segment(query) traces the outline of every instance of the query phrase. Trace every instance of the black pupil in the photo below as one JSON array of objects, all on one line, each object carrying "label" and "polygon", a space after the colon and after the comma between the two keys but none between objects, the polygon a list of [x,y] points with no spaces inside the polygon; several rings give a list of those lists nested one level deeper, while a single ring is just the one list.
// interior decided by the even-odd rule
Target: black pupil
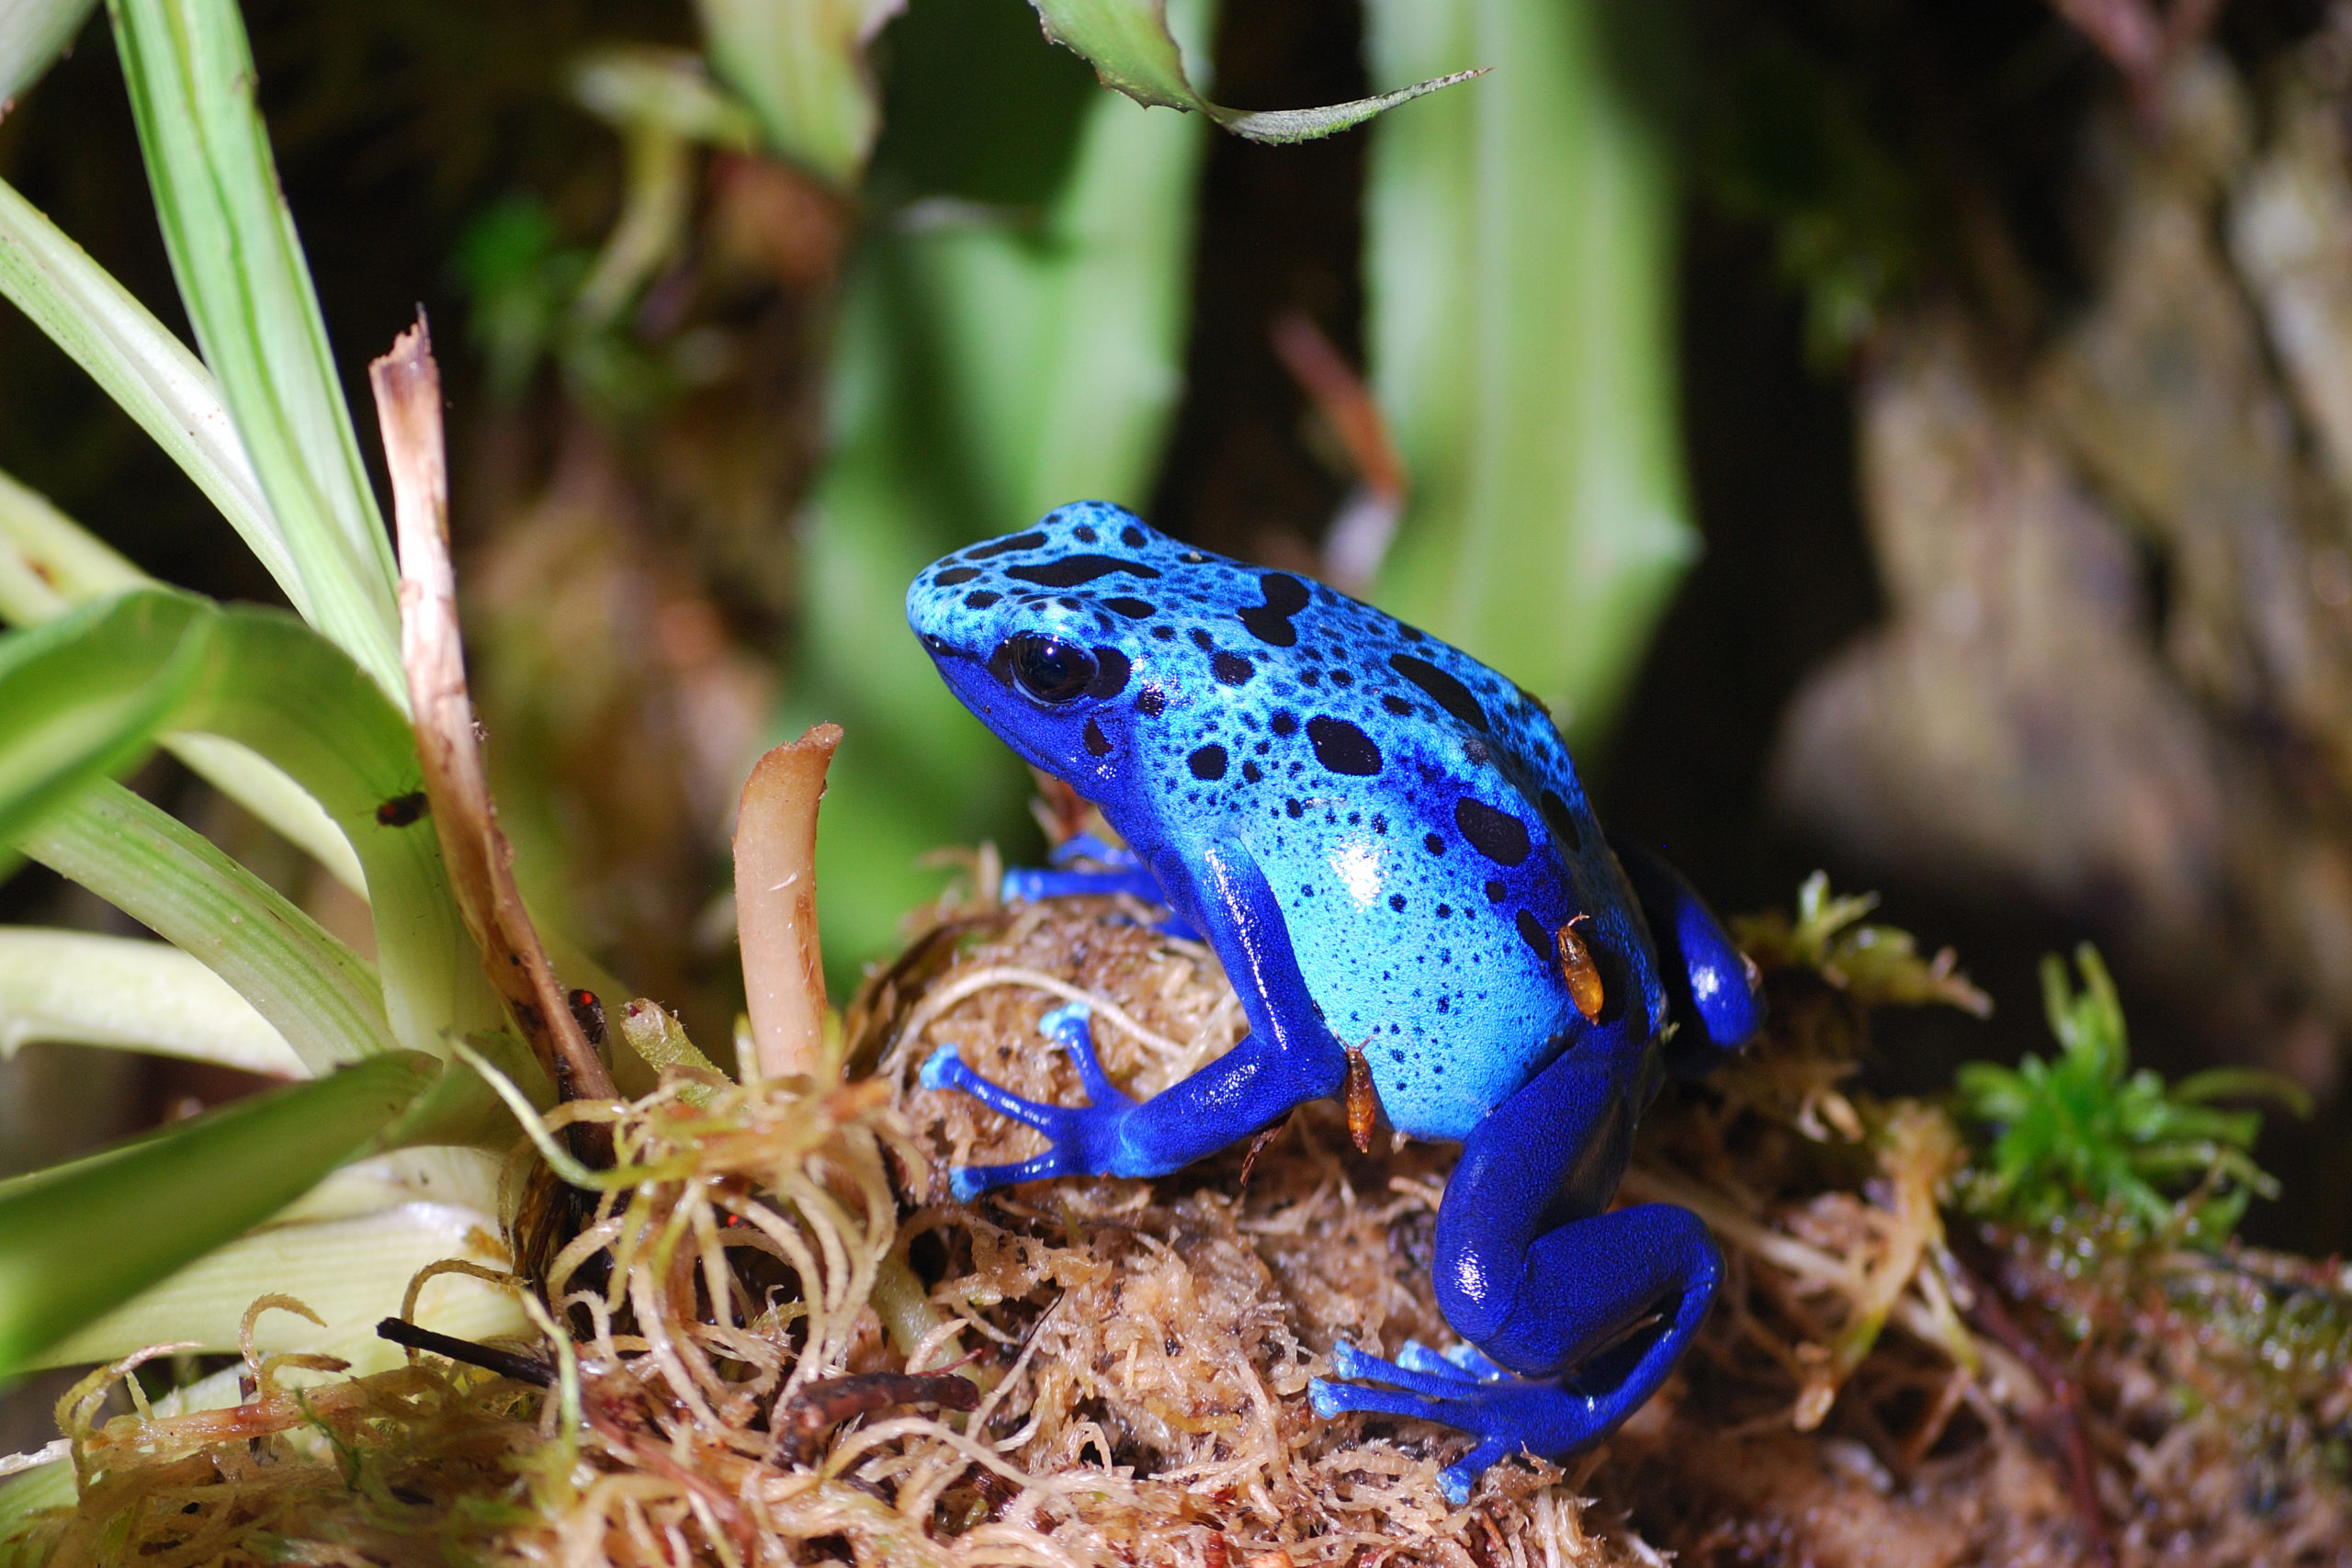
[{"label": "black pupil", "polygon": [[1081,695],[1095,675],[1095,662],[1089,653],[1074,644],[1045,637],[1024,636],[1013,639],[1012,668],[1016,679],[1026,691],[1040,701],[1059,704]]}]

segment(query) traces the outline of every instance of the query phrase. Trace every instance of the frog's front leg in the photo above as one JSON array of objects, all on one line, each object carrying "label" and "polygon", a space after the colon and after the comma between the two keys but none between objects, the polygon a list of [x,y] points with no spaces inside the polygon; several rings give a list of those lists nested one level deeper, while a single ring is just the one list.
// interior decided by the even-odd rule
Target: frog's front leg
[{"label": "frog's front leg", "polygon": [[[1167,905],[1168,899],[1154,874],[1128,849],[1083,833],[1062,842],[1051,851],[1049,868],[1011,867],[1001,877],[1000,897],[1006,903],[1032,901],[1050,897],[1128,894],[1148,904]],[[1182,940],[1199,940],[1199,933],[1173,912],[1153,923],[1153,929]],[[1080,859],[1096,863],[1091,868],[1073,865]]]},{"label": "frog's front leg", "polygon": [[1589,1043],[1570,1049],[1473,1131],[1440,1209],[1436,1285],[1447,1321],[1478,1349],[1443,1360],[1413,1345],[1394,1363],[1341,1345],[1332,1358],[1340,1382],[1316,1380],[1309,1395],[1318,1416],[1361,1411],[1428,1419],[1475,1435],[1478,1444],[1439,1478],[1448,1498],[1460,1505],[1486,1467],[1518,1449],[1555,1460],[1603,1438],[1657,1391],[1702,1321],[1721,1273],[1720,1255],[1702,1224],[1684,1209],[1655,1204],[1601,1213],[1619,1174],[1631,1125],[1622,1060]]},{"label": "frog's front leg", "polygon": [[999,1166],[961,1168],[951,1174],[956,1193],[966,1200],[994,1186],[1068,1175],[1164,1175],[1263,1129],[1303,1101],[1336,1094],[1345,1083],[1347,1055],[1322,1023],[1304,982],[1278,902],[1254,863],[1237,850],[1215,845],[1160,872],[1164,883],[1171,869],[1184,888],[1179,908],[1197,911],[1216,936],[1215,946],[1238,993],[1250,1032],[1218,1060],[1148,1100],[1137,1103],[1113,1086],[1098,1064],[1083,1009],[1063,1009],[1047,1015],[1039,1027],[1071,1051],[1090,1099],[1086,1107],[1062,1107],[1026,1100],[978,1076],[947,1043],[925,1061],[920,1077],[926,1088],[961,1089],[998,1111],[1046,1134],[1054,1146],[1030,1160]]}]

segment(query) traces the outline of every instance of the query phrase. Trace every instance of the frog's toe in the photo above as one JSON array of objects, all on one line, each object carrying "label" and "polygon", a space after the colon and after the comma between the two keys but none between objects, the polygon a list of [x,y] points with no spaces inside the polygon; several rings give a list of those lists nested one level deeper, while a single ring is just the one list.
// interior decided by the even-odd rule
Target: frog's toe
[{"label": "frog's toe", "polygon": [[989,1190],[1022,1182],[1051,1179],[1069,1173],[1066,1162],[1057,1151],[1051,1151],[1025,1161],[989,1166],[958,1167],[950,1171],[950,1187],[958,1201],[968,1202]]},{"label": "frog's toe", "polygon": [[1457,1507],[1466,1506],[1477,1480],[1486,1470],[1510,1452],[1513,1445],[1509,1437],[1490,1436],[1482,1440],[1459,1461],[1441,1471],[1438,1477],[1441,1491],[1450,1504]]},{"label": "frog's toe", "polygon": [[1073,1002],[1042,1015],[1038,1026],[1040,1032],[1060,1044],[1070,1056],[1092,1107],[1125,1108],[1135,1102],[1110,1081],[1101,1064],[1091,1034],[1091,1008],[1085,1002]]},{"label": "frog's toe", "polygon": [[1473,1383],[1483,1381],[1483,1373],[1476,1369],[1458,1363],[1447,1353],[1442,1353],[1416,1340],[1408,1339],[1400,1348],[1395,1364],[1407,1371],[1445,1379],[1459,1383]]},{"label": "frog's toe", "polygon": [[1486,1356],[1468,1341],[1464,1341],[1443,1353],[1446,1362],[1466,1372],[1479,1382],[1495,1382],[1510,1376],[1509,1371]]},{"label": "frog's toe", "polygon": [[1409,1343],[1393,1363],[1344,1345],[1335,1348],[1331,1360],[1337,1380],[1317,1379],[1310,1383],[1310,1406],[1323,1418],[1356,1412],[1426,1420],[1473,1436],[1478,1443],[1440,1477],[1448,1498],[1458,1505],[1465,1500],[1479,1473],[1501,1457],[1520,1449],[1557,1460],[1602,1438],[1615,1422],[1607,1404],[1553,1381],[1523,1379],[1504,1371],[1474,1349],[1447,1352],[1444,1356]]},{"label": "frog's toe", "polygon": [[1317,1416],[1327,1419],[1350,1411],[1426,1420],[1476,1436],[1479,1440],[1467,1454],[1439,1473],[1440,1488],[1452,1505],[1464,1505],[1478,1476],[1494,1462],[1520,1447],[1536,1447],[1506,1402],[1496,1398],[1492,1388],[1468,1381],[1458,1368],[1450,1368],[1448,1374],[1419,1374],[1385,1362],[1372,1362],[1388,1371],[1374,1374],[1392,1386],[1340,1383],[1317,1378],[1309,1385],[1310,1404]]},{"label": "frog's toe", "polygon": [[922,1065],[918,1075],[920,1085],[928,1089],[960,1091],[1002,1115],[1054,1137],[1069,1113],[1066,1108],[1028,1100],[980,1076],[962,1061],[956,1045],[950,1043],[940,1046]]},{"label": "frog's toe", "polygon": [[1440,1488],[1449,1502],[1458,1506],[1465,1504],[1477,1478],[1487,1468],[1521,1444],[1521,1434],[1512,1424],[1495,1422],[1496,1410],[1455,1368],[1447,1374],[1418,1374],[1388,1363],[1361,1357],[1361,1361],[1389,1369],[1379,1376],[1394,1383],[1409,1378],[1429,1391],[1402,1386],[1370,1386],[1316,1379],[1309,1385],[1310,1406],[1323,1419],[1351,1412],[1422,1419],[1470,1433],[1480,1439],[1466,1455],[1439,1473]]},{"label": "frog's toe", "polygon": [[952,1043],[942,1044],[922,1064],[918,1073],[918,1081],[922,1088],[934,1090],[944,1090],[961,1087],[961,1079],[971,1075],[961,1060],[958,1046]]},{"label": "frog's toe", "polygon": [[[1351,1383],[1370,1382],[1408,1391],[1422,1400],[1455,1398],[1477,1385],[1472,1379],[1422,1347],[1408,1342],[1396,1362],[1387,1361],[1344,1343],[1335,1346],[1332,1354],[1334,1374]],[[1422,1414],[1417,1410],[1399,1411],[1380,1406],[1384,1414]]]}]

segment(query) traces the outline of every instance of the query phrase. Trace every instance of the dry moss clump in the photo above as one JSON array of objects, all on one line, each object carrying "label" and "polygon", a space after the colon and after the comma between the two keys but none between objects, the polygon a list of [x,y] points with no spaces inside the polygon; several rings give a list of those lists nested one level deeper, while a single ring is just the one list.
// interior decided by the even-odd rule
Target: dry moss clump
[{"label": "dry moss clump", "polygon": [[[295,1392],[257,1365],[255,1395],[235,1411],[73,1427],[86,1491],[28,1542],[62,1563],[428,1562],[497,1558],[570,1564],[1181,1563],[1208,1567],[1655,1563],[1663,1549],[1688,1563],[2352,1562],[2345,1480],[2352,1291],[2326,1269],[2237,1251],[2208,1255],[2086,1226],[2020,1237],[1959,1218],[1950,1203],[1966,1149],[1940,1110],[1852,1091],[1873,1006],[1976,999],[1953,970],[1817,891],[1797,917],[1744,931],[1772,986],[1772,1039],[1705,1086],[1671,1089],[1646,1122],[1627,1196],[1690,1202],[1724,1238],[1732,1273],[1706,1334],[1661,1396],[1568,1473],[1522,1456],[1493,1468],[1466,1508],[1446,1506],[1434,1477],[1468,1440],[1421,1422],[1310,1415],[1304,1388],[1341,1337],[1390,1353],[1408,1337],[1451,1344],[1429,1281],[1433,1222],[1452,1151],[1410,1144],[1356,1153],[1336,1107],[1306,1108],[1267,1139],[1158,1181],[1065,1180],[954,1202],[944,1170],[1034,1154],[1037,1135],[911,1079],[937,1043],[1018,1092],[1077,1102],[1077,1075],[1036,1022],[1066,999],[1090,999],[1105,1068],[1138,1095],[1159,1089],[1228,1047],[1243,1024],[1207,951],[1155,934],[1117,899],[947,909],[859,999],[843,1041],[851,1079],[742,1087],[684,1067],[639,1102],[565,1111],[610,1122],[622,1163],[537,1274],[548,1333],[513,1378],[439,1362]],[[561,1207],[542,1176],[531,1214]]]}]

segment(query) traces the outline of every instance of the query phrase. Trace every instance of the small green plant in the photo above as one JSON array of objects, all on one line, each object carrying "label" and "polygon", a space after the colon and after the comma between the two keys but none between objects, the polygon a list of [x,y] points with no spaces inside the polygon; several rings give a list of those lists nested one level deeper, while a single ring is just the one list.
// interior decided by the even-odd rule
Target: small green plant
[{"label": "small green plant", "polygon": [[1993,1131],[1962,1190],[1970,1211],[2017,1224],[2041,1226],[2079,1208],[2108,1209],[2148,1234],[2215,1246],[2233,1232],[2252,1195],[2276,1197],[2278,1184],[2251,1158],[2262,1117],[2254,1109],[2219,1109],[2214,1100],[2268,1100],[2307,1116],[2310,1099],[2300,1088],[2274,1075],[2249,1068],[2211,1068],[2169,1086],[2154,1070],[2130,1068],[2126,1024],[2112,980],[2094,947],[2085,942],[2075,954],[2083,988],[2075,990],[2060,956],[2047,955],[2041,968],[2046,1016],[2062,1050],[2052,1061],[2029,1053],[2015,1069],[1984,1062],[1963,1066],[1955,1081],[1963,1116]]},{"label": "small green plant", "polygon": [[1800,886],[1794,919],[1777,908],[1734,920],[1735,934],[1743,952],[1767,970],[1787,967],[1809,969],[1864,1007],[1947,1004],[1983,1019],[1991,1012],[1991,1000],[1959,971],[1956,953],[1948,947],[1923,958],[1912,935],[1897,928],[1864,920],[1880,901],[1877,894],[1834,895],[1826,873],[1816,871]]}]

